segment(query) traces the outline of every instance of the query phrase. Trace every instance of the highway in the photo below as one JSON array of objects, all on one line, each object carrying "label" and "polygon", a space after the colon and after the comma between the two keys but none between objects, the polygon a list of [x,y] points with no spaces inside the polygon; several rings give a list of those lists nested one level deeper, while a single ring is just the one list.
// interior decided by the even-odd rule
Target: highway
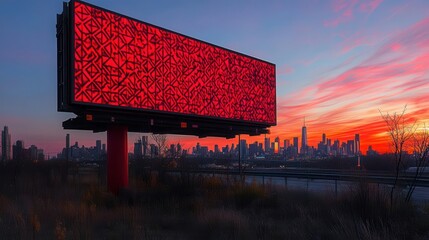
[{"label": "highway", "polygon": [[[394,173],[353,170],[343,170],[321,169],[299,168],[287,168],[283,169],[279,168],[263,168],[259,169],[245,169],[241,171],[244,176],[267,177],[308,179],[315,180],[326,180],[343,181],[358,182],[363,181],[373,183],[377,183],[390,185],[394,184],[395,178]],[[237,169],[199,169],[189,170],[171,169],[167,172],[174,172],[178,173],[182,172],[198,174],[234,175],[240,175],[240,171]],[[414,174],[402,172],[398,179],[398,184],[406,186],[412,183]],[[429,187],[429,176],[426,172],[422,177],[418,178],[416,182],[416,186],[421,187]]]}]

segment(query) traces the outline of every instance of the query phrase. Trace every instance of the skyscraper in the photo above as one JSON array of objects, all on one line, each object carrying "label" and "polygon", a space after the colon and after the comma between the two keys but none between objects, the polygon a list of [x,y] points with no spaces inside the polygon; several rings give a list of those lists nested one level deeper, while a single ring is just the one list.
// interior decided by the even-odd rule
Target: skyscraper
[{"label": "skyscraper", "polygon": [[214,153],[217,154],[220,152],[219,147],[216,143],[214,146]]},{"label": "skyscraper", "polygon": [[1,137],[2,151],[2,161],[6,161],[11,159],[11,136],[8,130],[8,126],[4,126],[4,131],[3,129]]},{"label": "skyscraper", "polygon": [[66,134],[66,147],[67,149],[70,148],[70,134]]},{"label": "skyscraper", "polygon": [[142,140],[140,139],[138,139],[137,142],[134,143],[134,157],[136,160],[140,160],[142,157],[143,148],[142,147]]},{"label": "skyscraper", "polygon": [[307,148],[308,144],[307,139],[307,129],[305,125],[305,117],[304,119],[304,124],[302,128],[302,138],[301,149],[301,153],[304,154],[307,152]]},{"label": "skyscraper", "polygon": [[[24,142],[21,140],[17,140],[16,143],[17,144],[13,146],[13,156],[14,160],[21,161],[25,160],[25,151]],[[28,160],[27,158],[26,160]]]},{"label": "skyscraper", "polygon": [[66,136],[66,146],[65,150],[66,150],[64,154],[63,153],[63,157],[67,160],[69,160],[71,155],[70,152],[71,154],[70,147],[70,134],[67,133]]},{"label": "skyscraper", "polygon": [[284,149],[287,149],[290,145],[290,140],[289,139],[285,139],[284,142]]},{"label": "skyscraper", "polygon": [[354,140],[347,140],[347,151],[346,149],[347,155],[351,156],[355,154],[355,147],[354,149],[355,145]]},{"label": "skyscraper", "polygon": [[280,138],[278,137],[276,137],[274,142],[273,145],[273,152],[274,154],[278,154],[279,153],[280,143]]},{"label": "skyscraper", "polygon": [[270,138],[265,137],[264,142],[264,147],[265,153],[271,152],[270,151]]},{"label": "skyscraper", "polygon": [[243,157],[248,155],[247,150],[247,141],[245,139],[241,139],[239,143],[239,147],[240,155]]},{"label": "skyscraper", "polygon": [[149,152],[148,148],[149,144],[148,136],[142,136],[142,145],[143,157],[147,156],[148,154],[149,156]]},{"label": "skyscraper", "polygon": [[322,142],[325,146],[327,143],[326,139],[326,135],[324,132],[322,135]]},{"label": "skyscraper", "polygon": [[102,145],[101,140],[96,140],[96,156],[97,154],[96,159],[99,160],[100,160],[101,154]]},{"label": "skyscraper", "polygon": [[295,149],[297,153],[299,149],[299,147],[298,145],[299,141],[298,137],[294,137],[293,140],[293,146]]},{"label": "skyscraper", "polygon": [[356,155],[360,155],[360,138],[359,134],[355,134],[355,139],[354,144],[355,144],[354,148],[355,152]]}]

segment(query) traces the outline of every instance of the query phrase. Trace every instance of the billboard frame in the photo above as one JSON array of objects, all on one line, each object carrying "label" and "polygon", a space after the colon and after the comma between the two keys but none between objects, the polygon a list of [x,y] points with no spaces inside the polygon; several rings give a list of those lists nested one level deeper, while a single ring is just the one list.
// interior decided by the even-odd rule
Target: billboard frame
[{"label": "billboard frame", "polygon": [[[274,114],[274,122],[270,123],[264,122],[258,122],[236,119],[177,112],[109,105],[76,101],[74,89],[75,85],[74,72],[75,74],[75,65],[74,49],[75,33],[74,29],[75,19],[74,13],[75,1],[99,10],[103,11],[174,34],[224,50],[235,54],[271,65],[274,69],[274,106],[276,105],[276,68],[274,64],[264,60],[238,52],[161,27],[82,1],[72,0],[68,3],[63,3],[63,13],[57,15],[57,53],[58,83],[57,110],[61,112],[72,112],[79,116],[72,121],[70,120],[63,122],[63,127],[70,129],[81,129],[97,131],[105,131],[108,124],[119,123],[129,126],[129,131],[142,132],[160,132],[181,134],[188,135],[196,135],[201,137],[210,136],[233,137],[238,134],[244,134],[257,135],[270,132],[266,129],[277,124],[277,111],[276,107],[273,108]],[[138,127],[148,122],[152,126],[159,124],[174,125],[175,127],[156,130],[152,127]],[[191,126],[198,126],[199,131],[184,130],[180,125],[184,122]],[[221,134],[216,134],[217,131],[208,131],[212,128],[220,130]],[[92,116],[90,121],[86,116]]]}]

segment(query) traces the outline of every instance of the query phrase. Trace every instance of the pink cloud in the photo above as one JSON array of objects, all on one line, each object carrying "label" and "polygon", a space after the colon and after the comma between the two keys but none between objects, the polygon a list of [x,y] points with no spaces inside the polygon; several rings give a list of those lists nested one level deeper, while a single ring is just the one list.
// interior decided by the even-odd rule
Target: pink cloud
[{"label": "pink cloud", "polygon": [[[289,137],[300,136],[300,128],[302,124],[302,119],[305,115],[309,120],[309,129],[313,127],[312,137],[308,140],[312,145],[316,145],[323,130],[332,138],[352,138],[354,133],[359,133],[366,137],[364,147],[371,144],[386,149],[386,140],[383,134],[385,130],[379,114],[378,109],[385,111],[401,111],[403,106],[408,104],[408,115],[416,119],[429,119],[428,95],[429,87],[429,30],[427,26],[429,22],[428,17],[393,36],[380,46],[376,52],[364,61],[333,77],[321,80],[316,84],[307,87],[291,95],[279,100],[279,130],[273,129],[274,133],[279,132]],[[289,128],[280,127],[285,123]]]},{"label": "pink cloud", "polygon": [[353,10],[355,6],[358,2],[357,0],[349,0],[351,1],[345,0],[334,0],[332,6],[332,8],[334,12],[337,16],[334,17],[334,19],[328,20],[324,22],[324,26],[327,27],[335,27],[343,23],[350,21],[353,17]]},{"label": "pink cloud", "polygon": [[372,12],[381,4],[383,0],[369,0],[371,1],[364,2],[360,4],[359,9],[363,12],[371,13]]}]

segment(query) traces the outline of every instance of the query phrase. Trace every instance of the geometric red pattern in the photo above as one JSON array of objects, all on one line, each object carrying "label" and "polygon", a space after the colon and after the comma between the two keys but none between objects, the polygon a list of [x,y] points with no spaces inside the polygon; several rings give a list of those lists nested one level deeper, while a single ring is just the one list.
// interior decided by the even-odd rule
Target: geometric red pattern
[{"label": "geometric red pattern", "polygon": [[276,125],[276,92],[275,65],[170,31],[77,1],[74,1],[72,18],[74,22],[73,30],[74,64],[73,103],[117,107],[136,110],[164,112],[268,124]]}]

